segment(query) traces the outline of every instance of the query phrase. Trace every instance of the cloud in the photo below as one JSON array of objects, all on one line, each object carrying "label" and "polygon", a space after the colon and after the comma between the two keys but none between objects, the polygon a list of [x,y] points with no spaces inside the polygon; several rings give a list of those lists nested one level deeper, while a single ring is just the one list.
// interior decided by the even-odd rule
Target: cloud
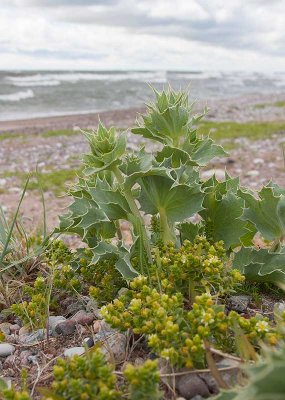
[{"label": "cloud", "polygon": [[164,69],[168,68],[181,69],[217,68],[281,69],[285,67],[285,48],[283,44],[285,37],[283,25],[284,1],[280,0],[265,1],[261,0],[254,0],[246,2],[242,0],[232,0],[228,2],[220,0],[139,0],[2,0],[0,19],[0,55],[5,51],[4,66],[13,58],[33,59],[44,65],[46,59],[58,59],[58,65],[64,65],[74,57],[78,67],[89,68],[152,68]]}]

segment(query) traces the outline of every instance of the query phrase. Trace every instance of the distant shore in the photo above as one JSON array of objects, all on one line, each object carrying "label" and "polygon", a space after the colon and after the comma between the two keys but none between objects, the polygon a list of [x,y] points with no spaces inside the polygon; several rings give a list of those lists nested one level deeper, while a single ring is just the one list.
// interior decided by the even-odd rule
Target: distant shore
[{"label": "distant shore", "polygon": [[133,124],[138,114],[144,111],[144,108],[131,108],[129,109],[125,109],[105,111],[98,113],[78,114],[58,116],[52,116],[18,120],[10,121],[0,121],[0,134],[9,132],[12,133],[39,133],[50,130],[69,129],[73,129],[76,127],[80,127],[84,128],[98,125],[99,117],[104,124],[109,125],[116,124],[117,127],[126,126],[127,122],[131,125]]},{"label": "distant shore", "polygon": [[[134,107],[136,108],[121,109],[90,113],[41,117],[9,121],[0,121],[0,133],[28,133],[26,134],[40,133],[51,130],[72,129],[79,127],[83,128],[94,127],[98,124],[99,116],[103,123],[109,126],[114,124],[119,128],[125,128],[133,125],[139,113],[143,113],[146,107]],[[207,115],[207,119],[221,121],[225,120],[238,122],[261,121],[285,121],[285,94],[277,94],[255,94],[238,97],[234,97],[230,99],[219,99],[211,100],[206,102],[201,100],[197,102],[197,109],[201,111],[206,105],[210,110]]]}]

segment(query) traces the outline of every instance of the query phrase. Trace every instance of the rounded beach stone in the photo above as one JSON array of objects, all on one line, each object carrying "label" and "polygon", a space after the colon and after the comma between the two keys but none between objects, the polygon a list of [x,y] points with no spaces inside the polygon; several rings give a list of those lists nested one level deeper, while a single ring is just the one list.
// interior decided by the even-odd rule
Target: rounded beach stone
[{"label": "rounded beach stone", "polygon": [[16,348],[12,345],[8,343],[0,343],[0,357],[6,357],[14,353],[15,349]]},{"label": "rounded beach stone", "polygon": [[75,355],[80,355],[84,354],[85,350],[85,348],[83,347],[75,347],[67,349],[64,352],[64,356],[67,357],[71,357]]},{"label": "rounded beach stone", "polygon": [[55,328],[55,332],[58,334],[66,335],[70,335],[74,333],[76,330],[76,325],[75,321],[67,320],[57,324]]}]

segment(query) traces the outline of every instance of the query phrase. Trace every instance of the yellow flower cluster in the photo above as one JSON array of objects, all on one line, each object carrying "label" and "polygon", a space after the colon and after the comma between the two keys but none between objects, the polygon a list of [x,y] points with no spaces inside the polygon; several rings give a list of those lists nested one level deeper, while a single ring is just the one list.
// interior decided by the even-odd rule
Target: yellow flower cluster
[{"label": "yellow flower cluster", "polygon": [[149,347],[157,354],[166,359],[173,365],[199,368],[205,366],[205,356],[204,341],[212,343],[214,347],[219,348],[224,351],[235,352],[234,334],[236,325],[240,327],[252,344],[257,345],[260,339],[275,345],[280,336],[275,329],[270,326],[268,319],[258,316],[247,319],[232,311],[227,315],[224,310],[224,306],[219,304],[217,300],[208,293],[196,296],[191,309],[187,310],[183,302],[183,297],[181,293],[169,294],[152,287],[148,284],[148,278],[139,276],[130,283],[130,289],[122,296],[101,309],[102,315],[109,324],[124,331],[131,328],[135,334],[142,334],[146,335]]},{"label": "yellow flower cluster", "polygon": [[244,281],[244,276],[237,270],[231,269],[228,260],[225,256],[225,250],[223,247],[223,242],[218,242],[213,244],[209,243],[205,237],[201,236],[197,236],[193,244],[186,239],[179,249],[172,243],[160,246],[159,251],[159,256],[155,255],[156,262],[151,269],[151,279],[154,284],[161,283],[163,289],[169,293],[181,292],[186,299],[193,300],[196,294],[202,293],[206,291],[222,295],[230,292],[239,284]]}]

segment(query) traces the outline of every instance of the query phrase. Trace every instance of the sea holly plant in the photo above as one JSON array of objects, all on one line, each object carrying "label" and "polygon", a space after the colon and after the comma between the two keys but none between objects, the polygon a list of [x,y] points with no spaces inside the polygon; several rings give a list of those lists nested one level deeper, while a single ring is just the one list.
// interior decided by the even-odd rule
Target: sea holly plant
[{"label": "sea holly plant", "polygon": [[258,249],[251,247],[242,247],[236,255],[234,261],[234,266],[239,269],[246,275],[247,279],[255,281],[270,281],[284,284],[285,280],[285,190],[277,185],[271,182],[260,190],[257,197],[252,193],[248,191],[239,190],[239,195],[245,202],[245,206],[242,219],[251,223],[256,229],[267,244],[267,248]]},{"label": "sea holly plant", "polygon": [[[224,182],[218,181],[215,176],[205,181],[201,178],[201,168],[206,166],[213,158],[227,155],[225,151],[208,136],[204,137],[199,134],[198,125],[205,115],[207,110],[200,114],[194,114],[194,104],[189,102],[188,92],[175,92],[170,88],[161,92],[154,89],[154,102],[147,104],[146,114],[139,117],[136,127],[131,130],[134,135],[142,135],[144,139],[153,141],[153,153],[148,153],[143,147],[131,153],[127,148],[127,138],[125,133],[117,133],[115,128],[106,129],[101,122],[96,131],[84,132],[90,146],[90,153],[84,156],[83,161],[85,168],[76,185],[70,191],[73,201],[67,214],[61,217],[60,231],[79,234],[93,252],[92,264],[104,260],[110,260],[125,279],[129,280],[140,274],[147,275],[151,265],[157,263],[154,256],[157,246],[171,242],[178,248],[188,239],[192,243],[197,235],[205,236],[208,241],[213,243],[223,241],[228,256],[233,255],[235,266],[248,276],[257,274],[258,279],[263,274],[265,280],[274,281],[283,279],[285,271],[283,260],[285,256],[284,243],[284,190],[270,183],[259,192],[259,199],[247,189],[241,187],[238,178],[231,178],[226,172]],[[262,235],[265,241],[265,250],[260,252],[253,246],[256,234]],[[122,230],[125,220],[129,223],[132,237],[131,241],[126,242]],[[147,223],[150,219],[155,222],[156,228],[154,233],[151,224]],[[268,256],[272,267],[267,270]],[[271,249],[266,249],[267,242],[270,242]],[[278,269],[278,274],[272,273]]]}]

